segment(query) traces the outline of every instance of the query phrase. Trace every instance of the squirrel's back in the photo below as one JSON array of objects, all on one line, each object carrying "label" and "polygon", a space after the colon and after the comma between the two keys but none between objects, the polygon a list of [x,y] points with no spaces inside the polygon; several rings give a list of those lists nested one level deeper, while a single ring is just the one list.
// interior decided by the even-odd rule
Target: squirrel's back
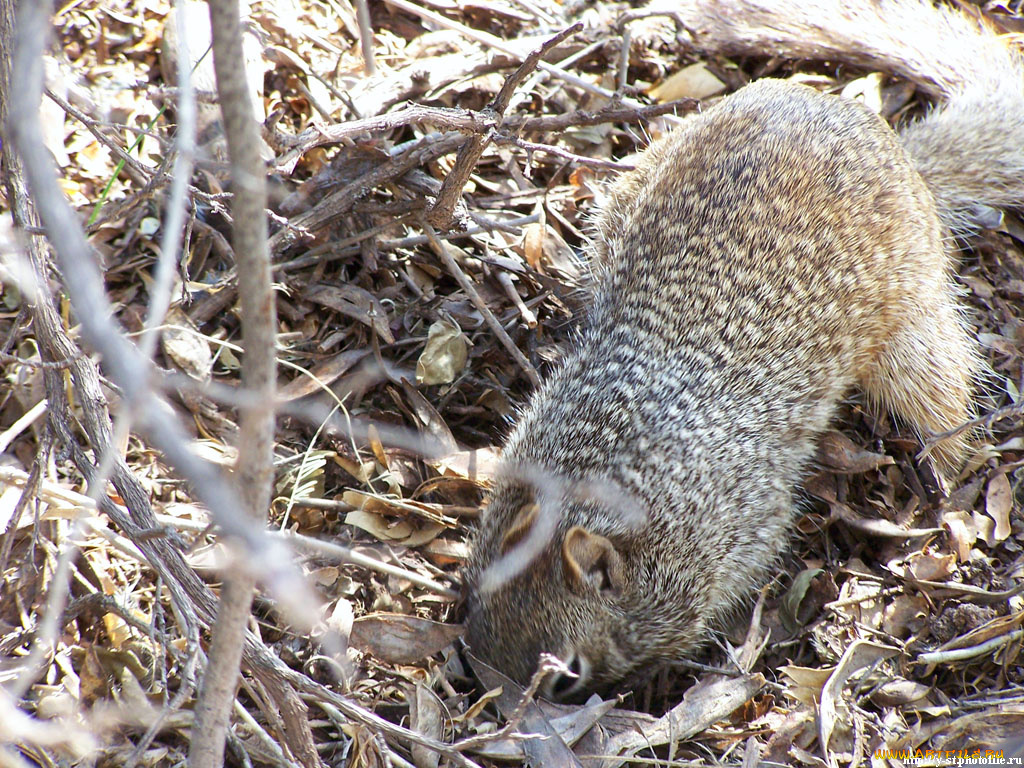
[{"label": "squirrel's back", "polygon": [[957,7],[927,0],[769,0],[656,0],[651,7],[665,1],[665,11],[675,16],[693,33],[695,46],[710,53],[736,55],[770,53],[785,57],[844,62],[894,73],[913,81],[941,103],[921,119],[908,123],[900,132],[901,142],[935,198],[940,215],[955,234],[971,234],[987,217],[983,207],[1020,206],[1024,189],[1024,65],[1020,49],[1003,39],[977,8]]},{"label": "squirrel's back", "polygon": [[[876,115],[856,103],[776,80],[746,86],[651,146],[634,170],[616,181],[598,218],[594,246],[593,302],[579,342],[527,407],[505,447],[505,473],[497,480],[466,572],[468,639],[473,649],[519,680],[527,679],[542,650],[560,656],[580,678],[558,680],[550,693],[573,693],[617,681],[684,655],[702,640],[708,625],[746,594],[784,548],[792,516],[792,490],[842,398],[854,385],[923,435],[944,432],[968,420],[979,359],[952,281],[948,226],[968,227],[975,210],[963,202],[990,173],[998,188],[974,203],[1024,203],[1024,181],[983,166],[998,159],[992,133],[980,132],[977,157],[969,152],[979,118],[946,105],[897,137]],[[1024,97],[1000,156],[1014,158],[1024,143]],[[954,467],[965,455],[963,438],[951,438],[935,449],[940,467]],[[685,13],[722,13],[738,25],[755,22],[724,13],[724,8],[753,6],[747,0],[721,1]],[[854,2],[855,29],[887,3]],[[920,0],[907,0],[922,25],[933,17]],[[951,97],[979,96],[966,80]],[[953,155],[967,162],[958,188]],[[987,45],[1003,44],[974,26]],[[1017,78],[1024,68],[1008,53]],[[950,26],[940,13],[937,30]],[[826,14],[817,23],[834,28]]]}]

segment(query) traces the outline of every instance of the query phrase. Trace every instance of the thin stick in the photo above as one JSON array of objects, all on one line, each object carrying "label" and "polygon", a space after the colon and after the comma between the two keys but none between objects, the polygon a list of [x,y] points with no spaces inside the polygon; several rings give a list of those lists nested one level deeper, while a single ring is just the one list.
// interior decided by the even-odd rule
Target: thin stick
[{"label": "thin stick", "polygon": [[[427,221],[438,228],[447,229],[463,190],[484,150],[490,142],[490,132],[482,135],[475,135],[462,146],[451,170],[447,175],[434,205],[427,216]],[[530,54],[512,75],[508,77],[486,111],[499,118],[503,116],[516,89],[541,61],[543,55],[566,39],[582,29],[582,23],[577,23],[559,33],[548,40]]]},{"label": "thin stick", "polygon": [[0,434],[0,455],[4,452],[11,443],[15,439],[26,429],[47,412],[48,401],[44,398],[18,418],[9,428]]},{"label": "thin stick", "polygon": [[1006,634],[995,637],[978,645],[963,648],[923,653],[917,656],[916,662],[926,664],[936,664],[946,662],[960,661],[984,655],[997,648],[1019,638],[1024,637],[1024,629],[1018,629]]},{"label": "thin stick", "polygon": [[[300,155],[316,147],[334,144],[351,137],[384,132],[411,125],[432,124],[439,129],[467,133],[486,133],[499,125],[499,120],[492,115],[466,109],[413,105],[403,109],[377,116],[347,121],[329,126],[320,126],[308,129],[296,136],[283,138],[292,148],[275,161],[274,167],[279,170],[292,166]],[[610,105],[597,111],[578,110],[562,114],[536,117],[508,115],[500,123],[503,129],[517,134],[556,132],[573,127],[618,122],[634,123],[672,113],[693,111],[699,108],[700,102],[690,97],[660,104],[633,106]]]},{"label": "thin stick", "polygon": [[424,222],[424,231],[434,249],[444,264],[485,320],[498,339],[520,366],[534,387],[540,387],[540,377],[536,370],[515,344],[479,295],[472,283],[455,260],[444,241],[438,238],[435,230],[428,223]]},{"label": "thin stick", "polygon": [[[267,202],[266,179],[259,151],[260,139],[253,102],[249,97],[238,0],[213,0],[209,5],[215,73],[232,171],[232,245],[236,257],[244,346],[241,385],[255,397],[256,403],[240,409],[238,458],[235,479],[243,514],[254,529],[263,530],[272,487],[276,381],[276,342],[277,322],[271,280],[266,213]],[[225,737],[236,688],[253,597],[260,566],[245,557],[244,547],[232,547],[233,567],[226,568],[208,655],[209,660],[196,703],[188,763],[196,768],[214,768],[223,765]],[[320,766],[308,720],[287,706],[287,700],[274,696],[285,724],[283,741],[306,768]],[[296,577],[289,586],[301,603],[313,603],[306,583]]]},{"label": "thin stick", "polygon": [[[267,531],[267,535],[308,553],[335,558],[342,563],[348,563],[407,581],[446,598],[458,599],[458,592],[440,583],[409,570],[387,563],[348,547],[288,531]],[[84,520],[93,532],[104,537],[126,554],[143,562],[149,562],[130,542],[111,531],[99,517],[96,502],[90,497],[61,487],[43,480],[38,486],[38,496],[56,510],[66,513],[73,512],[73,519],[80,521]],[[165,514],[157,514],[156,518],[160,525],[180,530],[201,532],[209,529],[210,523],[205,520],[188,520]],[[0,487],[7,484],[23,487],[30,481],[30,474],[12,467],[0,467]]]},{"label": "thin stick", "polygon": [[625,163],[581,156],[556,146],[528,141],[512,136],[499,136],[494,139],[496,144],[510,144],[531,152],[541,152],[562,158],[576,164],[597,169],[624,172],[633,170],[635,166]]},{"label": "thin stick", "polygon": [[[456,31],[466,37],[493,49],[518,59],[523,57],[523,53],[506,44],[504,40],[485,32],[474,29],[429,10],[422,8],[407,0],[385,0],[388,4],[445,28]],[[537,68],[550,72],[559,78],[590,93],[610,99],[618,99],[620,103],[635,108],[643,106],[638,102],[628,98],[618,98],[614,92],[590,82],[555,65],[540,60]]]},{"label": "thin stick", "polygon": [[377,71],[373,49],[373,35],[368,0],[357,0],[356,5],[361,50],[364,67],[364,73],[368,76],[374,76]]}]

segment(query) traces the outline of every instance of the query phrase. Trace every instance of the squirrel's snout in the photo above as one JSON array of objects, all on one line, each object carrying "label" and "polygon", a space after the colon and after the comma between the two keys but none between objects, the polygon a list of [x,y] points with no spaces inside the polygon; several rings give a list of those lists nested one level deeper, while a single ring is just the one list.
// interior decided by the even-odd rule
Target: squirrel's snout
[{"label": "squirrel's snout", "polygon": [[581,695],[587,690],[590,679],[591,664],[580,652],[572,651],[562,659],[566,669],[552,673],[543,683],[541,689],[542,695],[552,701],[561,702],[571,701]]}]

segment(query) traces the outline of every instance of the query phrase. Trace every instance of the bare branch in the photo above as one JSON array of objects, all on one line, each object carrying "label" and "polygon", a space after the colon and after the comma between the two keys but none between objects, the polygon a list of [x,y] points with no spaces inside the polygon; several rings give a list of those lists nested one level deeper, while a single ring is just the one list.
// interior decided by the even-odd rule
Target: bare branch
[{"label": "bare branch", "polygon": [[[232,244],[236,256],[245,353],[242,368],[242,384],[256,402],[240,410],[240,439],[237,469],[237,491],[252,530],[261,532],[269,503],[273,473],[274,413],[273,405],[276,387],[276,318],[267,244],[265,175],[259,151],[260,140],[246,73],[238,0],[215,0],[209,4],[215,71],[229,153],[234,194],[231,207],[233,221]],[[223,764],[225,734],[234,698],[257,573],[241,547],[235,550],[235,563],[226,570],[207,666],[198,700],[190,750],[190,764],[202,768],[215,768]],[[294,697],[274,697],[286,717],[285,739],[300,761],[309,768],[321,765],[302,706],[291,706]],[[187,67],[188,57],[179,57]],[[284,683],[274,681],[279,689]]]},{"label": "bare branch", "polygon": [[[469,139],[462,147],[451,170],[447,175],[436,201],[427,216],[427,222],[441,229],[448,229],[456,206],[461,197],[463,188],[468,181],[480,157],[490,141],[490,132],[485,135],[476,135]],[[516,87],[534,70],[541,61],[544,54],[568,38],[582,29],[582,23],[577,23],[552,37],[530,54],[511,76],[507,78],[501,89],[485,112],[500,119],[508,106]]]}]

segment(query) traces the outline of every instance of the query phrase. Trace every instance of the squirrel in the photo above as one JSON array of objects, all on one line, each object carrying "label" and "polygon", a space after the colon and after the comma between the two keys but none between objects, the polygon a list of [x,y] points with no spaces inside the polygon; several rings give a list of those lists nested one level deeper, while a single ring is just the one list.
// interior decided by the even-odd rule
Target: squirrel
[{"label": "squirrel", "polygon": [[[925,0],[671,0],[671,11],[707,53],[769,53],[882,67],[911,79],[941,103],[897,133],[862,104],[781,80],[755,80],[651,144],[634,169],[615,180],[597,217],[592,246],[592,296],[578,342],[526,406],[507,441],[464,575],[465,639],[474,653],[520,683],[528,682],[542,652],[557,656],[568,671],[547,678],[541,693],[563,700],[641,678],[692,653],[716,624],[759,585],[786,546],[795,515],[793,494],[842,400],[854,388],[923,437],[953,430],[974,416],[973,393],[985,370],[953,277],[954,239],[975,231],[996,206],[1024,205],[1024,60],[982,16]],[[931,455],[940,472],[949,473],[964,461],[970,439],[961,435],[940,442]]]}]

